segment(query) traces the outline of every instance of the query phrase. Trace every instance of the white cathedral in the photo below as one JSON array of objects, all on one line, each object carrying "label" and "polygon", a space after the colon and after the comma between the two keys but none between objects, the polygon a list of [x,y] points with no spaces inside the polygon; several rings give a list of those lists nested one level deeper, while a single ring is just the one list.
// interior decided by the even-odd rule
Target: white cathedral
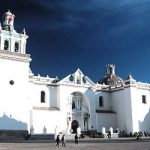
[{"label": "white cathedral", "polygon": [[100,132],[104,128],[108,131],[111,126],[114,130],[119,129],[119,131],[133,132],[145,131],[150,132],[150,84],[138,82],[130,75],[124,80],[115,74],[115,65],[106,65],[106,74],[102,79],[95,83],[78,68],[75,73],[68,74],[64,79],[46,77],[36,76],[32,73],[30,66],[31,58],[29,54],[26,54],[26,41],[28,37],[24,29],[22,33],[17,32],[14,27],[14,21],[15,15],[8,11],[4,15],[4,21],[0,26],[0,105],[0,130],[26,130],[33,134],[55,134],[55,132],[68,134],[76,132],[78,127],[83,131],[90,131],[94,130]]}]

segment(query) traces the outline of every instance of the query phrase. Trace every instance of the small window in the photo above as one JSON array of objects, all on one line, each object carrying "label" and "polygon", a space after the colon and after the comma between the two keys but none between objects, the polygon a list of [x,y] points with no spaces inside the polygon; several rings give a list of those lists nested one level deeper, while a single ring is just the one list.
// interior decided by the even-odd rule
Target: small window
[{"label": "small window", "polygon": [[103,96],[100,96],[99,99],[99,107],[104,107],[104,100]]},{"label": "small window", "polygon": [[70,81],[74,81],[74,76],[72,75],[70,75],[69,79]]},{"label": "small window", "polygon": [[146,95],[142,95],[142,103],[146,104],[147,103],[146,100]]},{"label": "small window", "polygon": [[75,108],[76,110],[75,101],[72,101],[72,107],[73,111]]},{"label": "small window", "polygon": [[77,79],[77,84],[80,84],[80,79]]},{"label": "small window", "polygon": [[9,48],[9,42],[10,41],[6,40],[4,42],[4,50],[8,50]]},{"label": "small window", "polygon": [[43,91],[41,91],[41,103],[45,103],[45,92]]},{"label": "small window", "polygon": [[81,79],[79,75],[76,80],[76,84],[81,84]]},{"label": "small window", "polygon": [[114,73],[113,72],[113,69],[111,67],[110,69],[110,74]]},{"label": "small window", "polygon": [[15,52],[18,52],[19,50],[19,43],[17,42],[15,42]]}]

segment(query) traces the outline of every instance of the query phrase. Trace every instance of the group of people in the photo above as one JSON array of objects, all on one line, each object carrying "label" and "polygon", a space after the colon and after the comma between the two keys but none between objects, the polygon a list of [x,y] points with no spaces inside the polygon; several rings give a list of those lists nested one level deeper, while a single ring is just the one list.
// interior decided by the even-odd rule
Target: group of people
[{"label": "group of people", "polygon": [[[56,142],[56,146],[59,147],[60,141],[62,143],[62,147],[65,147],[66,146],[65,135],[62,136],[61,141],[59,135],[57,135]],[[75,142],[75,144],[78,144],[78,138],[79,140],[77,133],[74,138]]]},{"label": "group of people", "polygon": [[[66,146],[66,142],[64,136],[66,135],[63,135],[61,139],[62,145],[62,147],[65,147]],[[56,142],[56,146],[59,147],[60,140],[59,135],[57,135]]]},{"label": "group of people", "polygon": [[[66,146],[65,135],[62,136],[60,140],[59,134],[58,136],[57,134],[56,142],[56,146],[59,147],[60,145],[60,141],[62,143],[62,147],[65,147]],[[76,133],[74,138],[75,144],[78,144],[78,138],[79,140],[78,133],[77,135]],[[110,140],[111,138],[111,132],[109,131],[107,135]]]}]

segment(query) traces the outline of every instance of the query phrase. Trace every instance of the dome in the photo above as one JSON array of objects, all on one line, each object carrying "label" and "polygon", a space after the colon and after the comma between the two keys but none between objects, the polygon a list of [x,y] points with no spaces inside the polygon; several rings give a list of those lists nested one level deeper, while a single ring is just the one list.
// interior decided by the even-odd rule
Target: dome
[{"label": "dome", "polygon": [[119,85],[123,83],[123,81],[119,76],[115,75],[115,66],[113,65],[109,65],[109,64],[106,66],[107,70],[107,75],[102,78],[102,79],[98,81],[99,84],[112,85],[112,86],[117,85]]},{"label": "dome", "polygon": [[99,84],[112,85],[122,84],[123,82],[123,81],[119,76],[115,75],[106,75],[108,76],[104,76],[101,80],[98,81]]}]

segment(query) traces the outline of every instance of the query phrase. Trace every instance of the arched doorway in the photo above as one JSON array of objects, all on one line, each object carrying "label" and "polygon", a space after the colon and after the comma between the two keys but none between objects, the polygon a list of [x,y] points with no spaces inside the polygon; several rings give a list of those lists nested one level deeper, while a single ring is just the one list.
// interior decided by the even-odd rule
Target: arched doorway
[{"label": "arched doorway", "polygon": [[77,120],[73,120],[71,126],[71,130],[72,128],[73,133],[77,133],[77,129],[79,126],[79,124]]}]

